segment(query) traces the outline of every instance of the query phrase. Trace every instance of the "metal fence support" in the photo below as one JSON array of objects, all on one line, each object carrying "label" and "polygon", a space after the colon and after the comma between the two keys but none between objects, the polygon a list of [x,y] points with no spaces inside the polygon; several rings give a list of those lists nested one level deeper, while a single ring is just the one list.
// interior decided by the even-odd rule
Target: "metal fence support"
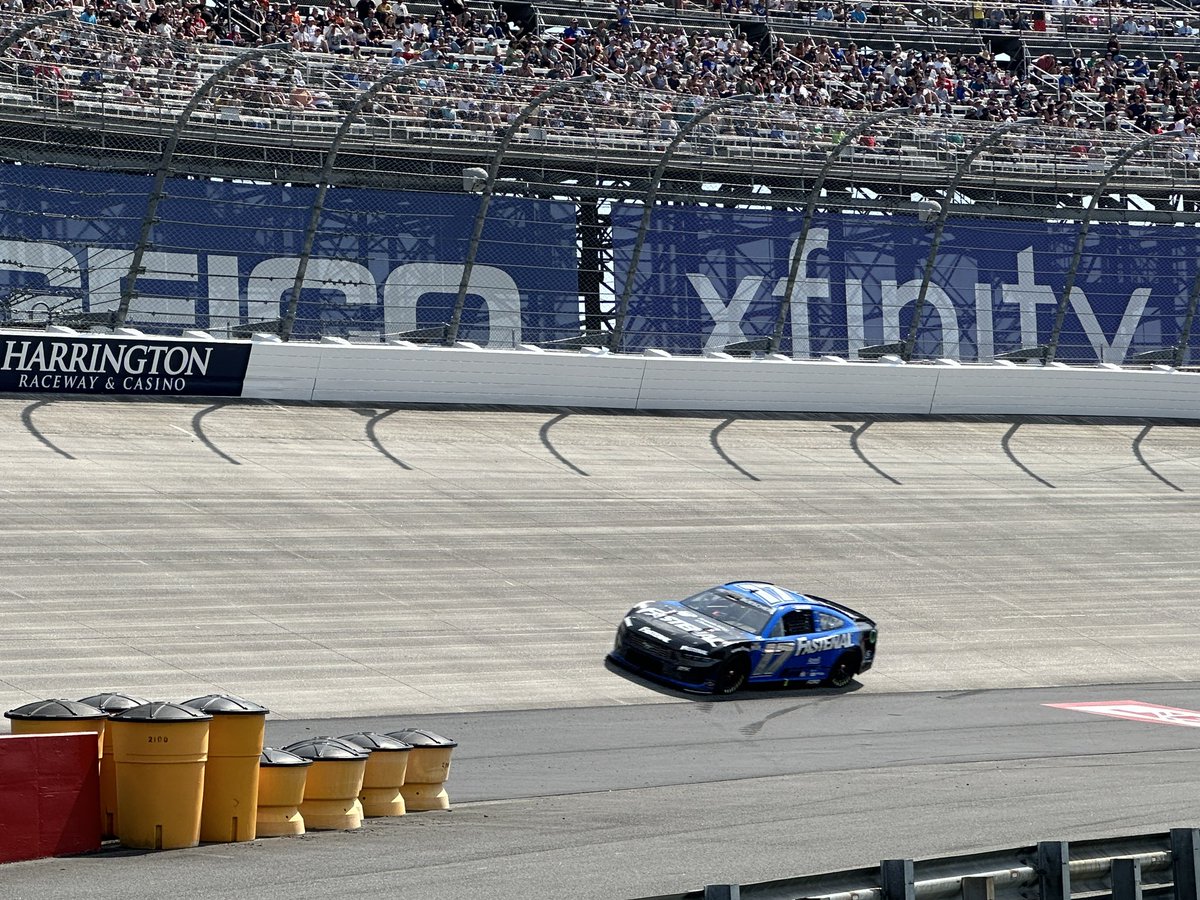
[{"label": "metal fence support", "polygon": [[807,198],[800,234],[793,248],[784,292],[779,304],[767,352],[778,352],[781,343],[788,310],[801,265],[805,257],[806,242],[820,194],[829,173],[845,149],[873,126],[887,119],[910,113],[911,109],[904,107],[875,113],[869,116],[847,132],[829,153],[817,175]]},{"label": "metal fence support", "polygon": [[880,862],[880,883],[882,900],[916,900],[914,863],[912,859],[885,859]]},{"label": "metal fence support", "polygon": [[195,110],[206,100],[209,93],[226,74],[245,63],[257,58],[290,52],[290,43],[278,43],[251,49],[239,54],[214,71],[197,89],[177,118],[161,157],[149,198],[139,237],[121,295],[118,309],[114,321],[115,328],[124,325],[135,290],[136,278],[141,272],[142,262],[151,231],[156,221],[157,207],[162,197],[165,183],[182,129],[186,126]]},{"label": "metal fence support", "polygon": [[1118,858],[1111,861],[1112,900],[1142,900],[1142,872],[1140,859],[1132,858]]},{"label": "metal fence support", "polygon": [[694,116],[682,125],[662,153],[654,171],[644,200],[643,213],[633,248],[625,281],[615,315],[608,348],[614,352],[619,351],[623,337],[627,315],[634,283],[660,182],[666,168],[677,149],[695,128],[713,114],[734,104],[752,101],[755,95],[741,94],[713,102],[697,111]]},{"label": "metal fence support", "polygon": [[950,207],[963,177],[977,157],[985,150],[997,143],[1000,138],[1012,131],[1030,126],[1029,122],[1007,122],[993,129],[973,147],[956,169],[947,188],[936,222],[929,254],[927,258],[919,291],[914,307],[912,320],[907,337],[902,343],[901,358],[906,361],[910,360],[917,338],[930,283]]},{"label": "metal fence support", "polygon": [[1198,873],[1200,873],[1200,830],[1192,828],[1173,828],[1169,830],[1172,856],[1172,866],[1176,900],[1198,900]]},{"label": "metal fence support", "polygon": [[1071,878],[1069,864],[1069,846],[1067,842],[1053,841],[1042,841],[1037,844],[1037,870],[1039,882],[1039,900],[1071,900]]},{"label": "metal fence support", "polygon": [[1173,364],[1177,369],[1187,363],[1190,346],[1190,341],[1196,314],[1198,302],[1200,302],[1200,267],[1193,280],[1183,321],[1181,325],[1179,341],[1175,349]]},{"label": "metal fence support", "polygon": [[495,150],[488,170],[465,259],[463,271],[450,322],[446,330],[446,344],[453,345],[457,340],[471,276],[489,206],[494,192],[496,180],[508,146],[534,111],[544,103],[574,88],[594,82],[598,77],[594,75],[582,75],[553,85],[540,93],[525,105],[505,130]]},{"label": "metal fence support", "polygon": [[1151,135],[1134,143],[1117,156],[1105,171],[1095,188],[1089,203],[1082,216],[1073,254],[1066,276],[1063,293],[1057,305],[1054,324],[1044,357],[1044,363],[1048,364],[1054,361],[1065,317],[1092,217],[1107,186],[1116,173],[1132,156],[1156,142],[1177,139],[1180,133],[1172,133],[1157,135]]},{"label": "metal fence support", "polygon": [[350,132],[354,122],[364,107],[379,94],[382,89],[401,81],[412,71],[434,66],[433,60],[418,60],[400,69],[386,73],[360,94],[345,115],[326,153],[318,180],[318,188],[304,237],[296,275],[286,311],[280,326],[280,336],[284,341],[288,341],[294,326],[300,297],[317,230],[332,177],[334,164],[343,142]]},{"label": "metal fence support", "polygon": [[995,900],[995,878],[991,876],[964,876],[961,880],[961,886],[962,900]]}]

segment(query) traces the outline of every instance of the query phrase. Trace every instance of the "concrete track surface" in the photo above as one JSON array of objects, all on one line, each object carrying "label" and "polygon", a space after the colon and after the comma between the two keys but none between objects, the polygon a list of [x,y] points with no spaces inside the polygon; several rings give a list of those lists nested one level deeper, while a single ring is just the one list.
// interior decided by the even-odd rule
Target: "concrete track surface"
[{"label": "concrete track surface", "polygon": [[[935,855],[1056,837],[1095,836],[1193,823],[1196,730],[1113,721],[1041,707],[1041,702],[1136,697],[1200,709],[1198,582],[1200,454],[1195,427],[1166,424],[602,414],[564,410],[396,409],[238,402],[160,402],[0,397],[0,705],[115,690],[174,700],[225,690],[271,706],[270,738],[354,730],[353,724],[435,723],[462,741],[452,779],[455,812],[372,824],[361,832],[186,851],[23,864],[0,869],[0,896],[320,896],[349,887],[423,897],[619,897],[858,865],[891,855]],[[881,631],[879,663],[851,693],[747,691],[730,703],[698,702],[611,670],[602,663],[618,618],[632,603],[752,576],[838,598],[876,617]],[[1111,750],[1102,737],[1120,732],[1129,742]],[[958,731],[980,716],[991,731]]]}]

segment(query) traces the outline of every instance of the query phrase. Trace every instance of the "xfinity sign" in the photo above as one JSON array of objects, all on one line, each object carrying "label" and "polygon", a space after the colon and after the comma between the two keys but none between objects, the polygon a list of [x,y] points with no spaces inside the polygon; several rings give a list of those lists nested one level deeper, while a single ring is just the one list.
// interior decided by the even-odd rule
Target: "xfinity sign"
[{"label": "xfinity sign", "polygon": [[[912,216],[816,213],[802,249],[797,244],[803,216],[784,210],[667,206],[654,209],[634,282],[623,350],[654,348],[693,354],[772,335],[781,303],[788,314],[780,349],[796,358],[854,355],[860,347],[898,342],[907,336],[930,250],[931,232]],[[990,362],[1000,352],[1045,344],[1052,335],[1079,229],[1078,223],[999,220],[953,218],[945,229],[929,285],[916,348],[917,355]],[[1097,224],[1091,226],[1065,313],[1056,357],[1066,363],[1121,363],[1137,352],[1177,345],[1200,256],[1200,229]],[[641,206],[625,204],[613,211],[614,255],[619,286],[625,282],[642,215]],[[791,296],[784,297],[792,258],[799,262]]]}]

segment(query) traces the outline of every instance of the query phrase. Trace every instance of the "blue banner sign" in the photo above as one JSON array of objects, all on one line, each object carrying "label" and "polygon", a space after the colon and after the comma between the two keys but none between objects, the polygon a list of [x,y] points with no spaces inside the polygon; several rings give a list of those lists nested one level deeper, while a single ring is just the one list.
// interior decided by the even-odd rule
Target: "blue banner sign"
[{"label": "blue banner sign", "polygon": [[[623,350],[658,348],[681,353],[697,353],[772,334],[802,222],[801,213],[666,206],[654,211],[633,290]],[[927,295],[915,356],[989,361],[998,353],[1048,343],[1080,226],[1074,223],[951,218],[946,227]],[[796,357],[853,356],[859,347],[895,342],[907,336],[932,241],[932,229],[905,215],[829,214],[814,217],[789,302],[781,350]],[[1138,352],[1177,344],[1196,273],[1200,231],[1192,227],[1092,225],[1063,321],[1057,359],[1076,363],[1121,362]],[[613,226],[618,286],[625,283],[642,207],[628,205],[613,209]]]},{"label": "blue banner sign", "polygon": [[[292,294],[316,188],[169,178],[133,292],[127,325],[164,334],[198,327],[222,336],[239,324],[280,320]],[[415,193],[339,187],[327,193],[306,272],[293,336],[304,340],[332,334],[368,341],[447,322],[457,295],[480,197],[473,194]],[[6,212],[0,229],[0,321],[68,321],[72,312],[106,313],[119,306],[147,206],[152,178],[30,166],[9,167],[0,186]],[[574,205],[569,203],[498,196],[491,202],[469,286],[460,338],[495,347],[550,340],[579,329],[578,270]]]},{"label": "blue banner sign", "polygon": [[160,339],[133,339],[88,335],[24,335],[0,334],[0,392],[229,396],[240,397],[251,350],[249,343],[222,343]]}]

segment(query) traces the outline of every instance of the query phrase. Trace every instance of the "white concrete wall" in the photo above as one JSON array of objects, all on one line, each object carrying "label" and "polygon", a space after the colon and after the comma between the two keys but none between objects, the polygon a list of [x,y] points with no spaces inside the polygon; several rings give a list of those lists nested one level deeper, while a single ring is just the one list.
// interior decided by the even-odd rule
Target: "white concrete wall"
[{"label": "white concrete wall", "polygon": [[1029,368],[965,367],[941,370],[930,412],[946,414],[997,413],[1097,416],[1200,418],[1200,374],[1155,370],[1122,370],[1114,368]]},{"label": "white concrete wall", "polygon": [[242,395],[256,398],[384,403],[465,403],[668,410],[704,409],[721,410],[929,414],[1012,414],[1200,418],[1200,375],[1175,371],[991,365],[903,365],[884,362],[807,361],[614,355],[591,353],[402,346],[255,342]]},{"label": "white concrete wall", "polygon": [[928,413],[938,374],[930,367],[894,366],[883,363],[842,363],[769,359],[745,360],[682,357],[671,359],[647,359],[637,407],[641,409],[694,409],[771,411]]},{"label": "white concrete wall", "polygon": [[372,402],[466,403],[635,408],[644,366],[642,359],[554,354],[512,350],[489,350],[382,346],[324,347],[320,359],[320,368],[312,399],[319,401],[349,400]]},{"label": "white concrete wall", "polygon": [[256,341],[253,345],[243,386],[242,397],[281,400],[311,400],[315,391],[322,355],[323,345],[296,343],[260,343]]}]

